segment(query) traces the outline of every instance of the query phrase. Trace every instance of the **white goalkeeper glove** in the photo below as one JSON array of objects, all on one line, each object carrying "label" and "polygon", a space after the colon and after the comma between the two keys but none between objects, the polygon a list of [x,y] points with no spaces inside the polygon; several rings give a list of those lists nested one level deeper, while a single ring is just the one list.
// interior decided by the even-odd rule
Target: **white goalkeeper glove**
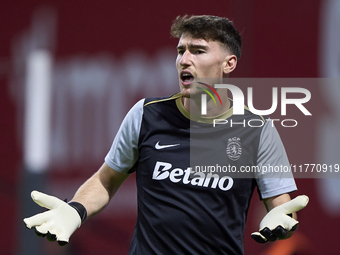
[{"label": "white goalkeeper glove", "polygon": [[289,215],[302,209],[308,204],[309,198],[305,195],[301,195],[291,200],[278,206],[269,211],[265,216],[260,223],[259,232],[255,232],[251,234],[252,238],[256,241],[260,243],[264,243],[268,241],[275,241],[286,237],[289,231],[295,231],[300,223]]},{"label": "white goalkeeper glove", "polygon": [[87,215],[85,207],[80,204],[81,203],[73,202],[67,203],[55,197],[47,195],[43,193],[36,191],[32,191],[31,196],[34,202],[43,207],[49,209],[48,211],[41,213],[35,215],[29,218],[25,218],[24,221],[28,229],[35,228],[36,234],[43,237],[47,235],[47,239],[50,241],[58,241],[59,245],[64,245],[68,243],[70,237],[86,218]]}]

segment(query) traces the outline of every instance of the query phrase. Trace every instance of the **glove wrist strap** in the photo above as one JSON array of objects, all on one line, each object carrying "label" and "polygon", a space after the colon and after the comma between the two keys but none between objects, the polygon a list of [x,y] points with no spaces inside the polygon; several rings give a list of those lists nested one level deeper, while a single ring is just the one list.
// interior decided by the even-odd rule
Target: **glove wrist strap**
[{"label": "glove wrist strap", "polygon": [[77,211],[81,219],[81,223],[82,223],[86,220],[87,216],[87,211],[86,209],[81,203],[77,202],[69,202],[68,205],[69,205]]}]

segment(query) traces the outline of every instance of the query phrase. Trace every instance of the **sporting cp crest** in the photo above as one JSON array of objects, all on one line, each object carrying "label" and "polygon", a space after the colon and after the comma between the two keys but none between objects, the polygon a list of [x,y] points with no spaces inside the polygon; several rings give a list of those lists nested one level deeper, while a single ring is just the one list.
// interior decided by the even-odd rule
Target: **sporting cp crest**
[{"label": "sporting cp crest", "polygon": [[234,138],[229,138],[227,144],[226,153],[229,159],[235,161],[239,159],[242,153],[242,146],[240,140],[240,138],[236,137],[232,137]]}]

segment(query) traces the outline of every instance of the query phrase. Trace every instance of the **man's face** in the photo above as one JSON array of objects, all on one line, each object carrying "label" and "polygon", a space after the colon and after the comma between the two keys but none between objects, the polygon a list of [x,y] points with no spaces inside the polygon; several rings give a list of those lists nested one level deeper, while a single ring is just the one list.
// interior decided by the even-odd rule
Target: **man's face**
[{"label": "man's face", "polygon": [[190,34],[184,33],[180,39],[177,48],[178,55],[176,61],[176,66],[179,76],[180,91],[184,97],[189,97],[201,93],[201,90],[196,88],[198,79],[207,78],[212,81],[209,85],[214,86],[215,82],[213,81],[219,81],[228,74],[228,69],[225,68],[228,61],[228,56],[232,56],[229,52],[220,42],[194,38]]}]

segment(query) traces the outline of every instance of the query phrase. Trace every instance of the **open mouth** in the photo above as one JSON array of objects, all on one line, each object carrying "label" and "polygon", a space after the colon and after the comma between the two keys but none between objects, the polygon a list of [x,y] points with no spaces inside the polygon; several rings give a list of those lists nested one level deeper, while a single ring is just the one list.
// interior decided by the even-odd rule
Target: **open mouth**
[{"label": "open mouth", "polygon": [[180,77],[183,85],[190,85],[194,80],[194,76],[188,71],[182,71]]}]

